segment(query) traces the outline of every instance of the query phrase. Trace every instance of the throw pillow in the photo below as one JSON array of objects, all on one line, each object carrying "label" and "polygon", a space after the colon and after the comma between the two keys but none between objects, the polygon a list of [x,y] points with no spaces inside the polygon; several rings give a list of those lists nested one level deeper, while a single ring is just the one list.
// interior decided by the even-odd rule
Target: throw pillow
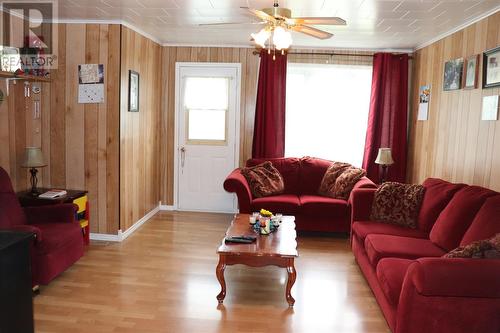
[{"label": "throw pillow", "polygon": [[338,177],[335,182],[333,189],[331,197],[339,199],[348,200],[350,193],[355,185],[362,177],[366,175],[365,169],[356,168],[351,166],[344,170]]},{"label": "throw pillow", "polygon": [[322,179],[318,192],[318,194],[325,196],[332,196],[335,183],[337,179],[345,170],[351,166],[349,163],[334,162],[326,171]]},{"label": "throw pillow", "polygon": [[284,182],[282,177],[278,170],[273,166],[271,162],[267,161],[263,163],[252,167],[241,168],[241,172],[249,184],[252,194],[255,198],[264,197],[283,193],[284,189]]},{"label": "throw pillow", "polygon": [[388,223],[395,224],[414,229],[417,227],[417,219],[425,189],[422,185],[405,184],[394,182],[386,182],[379,187],[375,193],[371,212],[370,219]]},{"label": "throw pillow", "polygon": [[500,259],[500,233],[491,238],[487,240],[481,240],[473,242],[465,246],[461,246],[456,248],[443,256],[445,258],[481,258],[496,259]]}]

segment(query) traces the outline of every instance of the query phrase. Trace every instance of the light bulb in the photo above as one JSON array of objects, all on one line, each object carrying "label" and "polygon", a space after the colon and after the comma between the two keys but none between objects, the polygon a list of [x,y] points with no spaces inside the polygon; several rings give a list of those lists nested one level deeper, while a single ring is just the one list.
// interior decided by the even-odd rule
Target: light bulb
[{"label": "light bulb", "polygon": [[280,50],[284,49],[288,49],[292,43],[292,38],[290,32],[279,26],[274,29],[273,40],[273,42],[276,48],[276,49]]},{"label": "light bulb", "polygon": [[271,34],[270,31],[265,28],[256,33],[252,33],[251,36],[254,39],[255,43],[263,48],[265,48],[265,44]]}]

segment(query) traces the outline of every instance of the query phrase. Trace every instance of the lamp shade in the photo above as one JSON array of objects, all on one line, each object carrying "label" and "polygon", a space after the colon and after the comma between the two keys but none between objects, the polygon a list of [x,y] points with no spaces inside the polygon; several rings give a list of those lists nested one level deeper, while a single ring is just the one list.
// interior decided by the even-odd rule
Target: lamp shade
[{"label": "lamp shade", "polygon": [[392,157],[391,150],[390,148],[379,148],[378,154],[376,159],[375,162],[376,164],[385,165],[390,165],[394,163],[394,161]]},{"label": "lamp shade", "polygon": [[47,165],[44,161],[44,158],[40,147],[26,147],[25,149],[25,153],[24,160],[22,164],[22,167],[31,168],[43,167]]}]

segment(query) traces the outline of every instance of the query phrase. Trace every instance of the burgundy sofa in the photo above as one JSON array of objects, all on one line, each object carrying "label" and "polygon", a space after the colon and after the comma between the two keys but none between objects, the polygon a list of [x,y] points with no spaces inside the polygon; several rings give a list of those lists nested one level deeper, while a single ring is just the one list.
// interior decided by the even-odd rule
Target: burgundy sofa
[{"label": "burgundy sofa", "polygon": [[[350,231],[350,206],[349,201],[321,196],[317,193],[324,174],[332,162],[317,158],[306,157],[302,158],[254,159],[247,160],[246,166],[253,166],[270,160],[283,177],[285,189],[283,194],[259,198],[253,198],[250,188],[240,169],[235,169],[226,179],[224,183],[224,189],[229,192],[233,192],[237,195],[240,213],[249,213],[260,210],[262,208],[272,211],[295,216],[297,230],[308,231],[344,232]],[[358,188],[369,187],[375,188],[375,184],[364,176],[354,187]]]},{"label": "burgundy sofa", "polygon": [[33,285],[47,284],[83,256],[84,249],[82,232],[79,223],[75,220],[76,206],[72,204],[63,204],[46,206],[28,207],[22,208],[14,191],[9,177],[5,170],[0,167],[0,229],[33,232],[36,236],[31,252]]},{"label": "burgundy sofa", "polygon": [[418,229],[411,229],[369,220],[375,189],[359,189],[352,192],[352,249],[356,259],[378,302],[391,330],[400,333],[461,333],[500,333],[500,259],[441,258],[441,256],[460,245],[466,245],[474,241],[490,238],[500,231],[500,193],[479,187],[450,183],[442,180],[429,178],[424,182],[425,192],[418,218]]}]

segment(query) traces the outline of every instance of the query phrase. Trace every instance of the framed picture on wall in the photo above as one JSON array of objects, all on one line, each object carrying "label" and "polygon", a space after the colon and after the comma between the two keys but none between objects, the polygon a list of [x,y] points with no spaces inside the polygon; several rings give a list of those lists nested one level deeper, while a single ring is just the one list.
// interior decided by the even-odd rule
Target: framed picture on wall
[{"label": "framed picture on wall", "polygon": [[478,55],[474,55],[469,57],[465,60],[465,70],[464,89],[477,89],[478,77],[479,63],[480,59],[479,54]]},{"label": "framed picture on wall", "polygon": [[139,73],[136,72],[132,70],[129,70],[129,79],[128,100],[128,111],[131,112],[138,112],[139,110]]},{"label": "framed picture on wall", "polygon": [[462,81],[463,67],[464,61],[462,57],[458,59],[450,60],[445,62],[444,71],[443,90],[448,91],[461,89],[462,85]]},{"label": "framed picture on wall", "polygon": [[483,88],[487,88],[500,86],[500,47],[498,47],[487,51],[483,53]]}]

